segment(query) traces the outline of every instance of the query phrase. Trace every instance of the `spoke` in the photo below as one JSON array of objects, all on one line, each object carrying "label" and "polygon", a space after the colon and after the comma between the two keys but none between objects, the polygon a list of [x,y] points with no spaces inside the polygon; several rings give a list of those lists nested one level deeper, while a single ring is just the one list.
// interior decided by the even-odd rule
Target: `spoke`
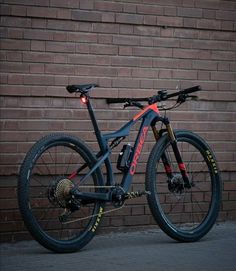
[{"label": "spoke", "polygon": [[[199,204],[198,201],[196,203],[199,208],[202,212],[205,212]],[[195,197],[194,196],[194,198],[195,198]]]},{"label": "spoke", "polygon": [[[46,167],[48,171],[49,175],[52,175],[48,166],[45,162],[42,154],[41,159],[43,163]],[[50,152],[49,151],[49,153],[50,153]]]},{"label": "spoke", "polygon": [[64,176],[68,175],[69,166],[70,166],[72,160],[73,154],[74,153],[71,153],[68,165]]},{"label": "spoke", "polygon": [[194,152],[193,152],[189,161],[188,162],[187,166],[186,164],[186,168],[187,170],[191,161],[192,163],[193,157],[195,154]]},{"label": "spoke", "polygon": [[41,183],[41,181],[39,181],[36,177],[31,175],[32,180],[33,179],[40,184],[41,184],[42,187],[47,187],[47,185],[43,185],[45,184]]},{"label": "spoke", "polygon": [[[208,165],[204,164],[203,165],[200,170],[195,172],[196,173],[191,172],[192,176],[191,182],[192,181],[194,176],[196,179],[196,175],[197,176],[204,171],[202,170]],[[205,162],[204,161],[204,160],[200,162],[199,163]]]},{"label": "spoke", "polygon": [[57,177],[57,147],[55,147],[55,153],[54,151],[55,155],[55,164],[54,162],[55,166],[55,174]]},{"label": "spoke", "polygon": [[193,200],[193,196],[192,189],[190,193],[191,193],[190,199],[191,203],[191,207],[192,211],[191,213],[193,225],[194,225],[194,216],[193,211],[194,213],[193,202],[192,198]]},{"label": "spoke", "polygon": [[[179,202],[180,204],[180,202],[182,199],[182,197],[178,199],[176,196],[174,197],[178,200],[177,201],[173,206],[172,204],[172,207],[168,213],[166,214],[170,214],[170,212],[172,212],[177,205]],[[185,195],[184,196],[185,198]]]}]

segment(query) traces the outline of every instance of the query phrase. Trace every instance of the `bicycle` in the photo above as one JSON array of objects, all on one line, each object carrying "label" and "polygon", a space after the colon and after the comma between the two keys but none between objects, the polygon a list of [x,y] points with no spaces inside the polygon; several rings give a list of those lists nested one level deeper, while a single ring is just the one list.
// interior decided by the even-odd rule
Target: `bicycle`
[{"label": "bicycle", "polygon": [[[32,236],[44,247],[55,252],[72,252],[77,251],[86,245],[94,236],[101,221],[103,214],[122,208],[126,200],[146,195],[149,207],[154,218],[161,229],[173,239],[183,242],[192,242],[198,240],[208,233],[216,221],[220,207],[221,193],[221,183],[220,174],[214,154],[208,144],[199,136],[191,131],[183,130],[173,130],[167,115],[161,116],[157,103],[177,96],[176,104],[163,110],[169,110],[178,106],[188,100],[197,97],[190,94],[200,90],[199,85],[170,94],[165,90],[159,91],[157,95],[147,98],[108,98],[107,103],[123,103],[125,107],[133,106],[142,110],[117,131],[104,134],[100,131],[91,102],[90,90],[99,85],[93,84],[84,85],[68,85],[67,90],[71,93],[78,93],[83,104],[87,107],[100,150],[96,155],[92,151],[85,142],[76,137],[63,134],[52,134],[44,137],[34,144],[26,156],[21,167],[18,182],[18,197],[19,207],[25,224]],[[143,191],[129,191],[138,162],[148,131],[151,126],[156,142],[149,156],[146,168],[145,187]],[[119,145],[125,137],[129,135],[131,127],[141,120],[141,122],[134,146],[128,144],[124,145],[118,157],[117,168],[123,173],[122,183],[116,184],[110,156],[113,149]],[[105,203],[112,203],[113,210],[105,211]],[[161,122],[161,128],[157,131],[156,122]],[[101,166],[105,165],[106,172],[102,173]],[[140,102],[147,102],[146,107]]]}]

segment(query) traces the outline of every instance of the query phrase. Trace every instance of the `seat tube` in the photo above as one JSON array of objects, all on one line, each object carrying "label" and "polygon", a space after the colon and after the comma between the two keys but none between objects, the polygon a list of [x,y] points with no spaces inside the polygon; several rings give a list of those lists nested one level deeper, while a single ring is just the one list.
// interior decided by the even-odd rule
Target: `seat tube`
[{"label": "seat tube", "polygon": [[[105,154],[108,148],[107,143],[102,136],[100,129],[99,129],[97,121],[94,113],[93,108],[88,97],[87,103],[87,107],[94,129],[98,144],[103,155]],[[107,158],[106,158],[104,162],[106,167],[107,173],[107,185],[113,185],[114,181],[114,179],[111,162],[109,157]]]},{"label": "seat tube", "polygon": [[98,126],[98,124],[94,114],[93,108],[90,102],[89,97],[87,100],[87,107],[90,117],[91,120],[93,125],[96,137],[100,148],[103,153],[106,151],[106,146],[101,134],[101,132]]}]

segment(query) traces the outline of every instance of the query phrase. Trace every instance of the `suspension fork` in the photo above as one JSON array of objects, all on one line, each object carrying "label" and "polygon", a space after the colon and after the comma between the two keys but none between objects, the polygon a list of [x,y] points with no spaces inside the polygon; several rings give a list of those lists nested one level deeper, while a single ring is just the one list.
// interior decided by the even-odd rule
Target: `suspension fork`
[{"label": "suspension fork", "polygon": [[[164,152],[161,157],[163,164],[169,181],[170,180],[171,180],[173,176],[171,167],[168,159],[165,152]],[[161,137],[161,136],[156,127],[156,125],[155,127],[153,124],[152,129],[156,143]]]},{"label": "suspension fork", "polygon": [[[178,147],[176,138],[171,125],[170,124],[169,119],[165,117],[165,118],[162,119],[163,122],[166,126],[168,135],[170,139],[171,145],[174,152],[177,163],[183,179],[184,181],[184,186],[187,188],[191,188],[191,186],[188,175],[186,169],[186,167],[183,161]],[[173,176],[172,169],[168,158],[165,151],[161,157],[165,170],[169,180],[171,180]],[[156,140],[157,142],[160,138],[160,136],[155,126],[152,126],[153,133]]]},{"label": "suspension fork", "polygon": [[184,186],[187,188],[191,188],[191,186],[189,178],[187,172],[186,167],[183,161],[180,153],[175,135],[173,131],[172,126],[171,126],[168,118],[164,118],[164,124],[165,124],[167,129],[168,135],[169,136],[172,148],[175,155],[176,160],[178,164],[179,169],[181,173],[182,177],[184,181]]}]

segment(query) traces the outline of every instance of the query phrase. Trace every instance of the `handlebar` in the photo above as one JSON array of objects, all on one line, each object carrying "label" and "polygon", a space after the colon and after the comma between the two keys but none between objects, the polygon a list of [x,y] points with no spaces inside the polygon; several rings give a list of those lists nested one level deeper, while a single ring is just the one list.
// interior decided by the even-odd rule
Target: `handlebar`
[{"label": "handlebar", "polygon": [[148,98],[107,98],[106,100],[108,104],[115,103],[125,103],[133,101],[139,102],[142,101],[146,101],[150,104],[154,104],[154,103],[167,100],[173,97],[179,96],[178,97],[187,95],[194,92],[202,90],[200,86],[195,86],[193,87],[189,88],[173,93],[169,94],[168,95],[166,91],[159,91],[158,94]]}]

